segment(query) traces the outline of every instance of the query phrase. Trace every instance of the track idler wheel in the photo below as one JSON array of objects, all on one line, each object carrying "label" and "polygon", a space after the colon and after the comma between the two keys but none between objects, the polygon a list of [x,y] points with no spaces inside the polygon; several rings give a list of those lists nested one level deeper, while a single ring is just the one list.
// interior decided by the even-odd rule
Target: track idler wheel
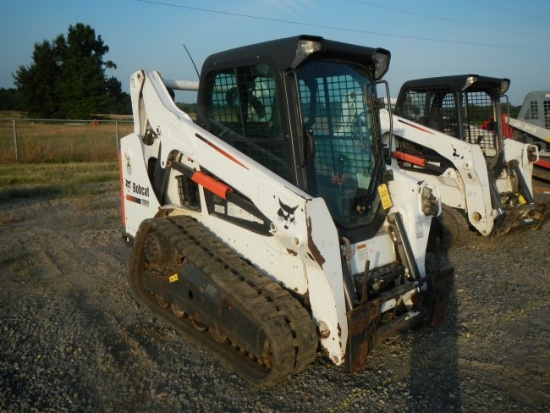
[{"label": "track idler wheel", "polygon": [[166,238],[161,236],[154,231],[146,235],[143,243],[143,247],[146,261],[148,262],[150,266],[164,273],[177,272],[179,262],[178,261],[178,253],[170,244]]}]

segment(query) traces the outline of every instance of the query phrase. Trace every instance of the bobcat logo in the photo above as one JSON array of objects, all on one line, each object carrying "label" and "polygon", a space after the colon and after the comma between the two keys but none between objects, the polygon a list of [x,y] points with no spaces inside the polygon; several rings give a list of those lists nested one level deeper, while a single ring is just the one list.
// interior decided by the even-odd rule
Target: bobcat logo
[{"label": "bobcat logo", "polygon": [[464,159],[464,156],[459,154],[457,150],[454,146],[452,146],[453,150],[452,156],[456,159],[458,158],[460,159]]},{"label": "bobcat logo", "polygon": [[125,151],[124,156],[124,157],[126,168],[128,175],[130,175],[132,174],[132,170],[131,155],[129,152],[130,151]]},{"label": "bobcat logo", "polygon": [[290,224],[295,224],[295,212],[298,206],[292,207],[289,206],[285,204],[279,199],[279,203],[280,207],[277,213],[278,215],[278,219],[279,221],[284,223],[284,229],[288,229]]}]

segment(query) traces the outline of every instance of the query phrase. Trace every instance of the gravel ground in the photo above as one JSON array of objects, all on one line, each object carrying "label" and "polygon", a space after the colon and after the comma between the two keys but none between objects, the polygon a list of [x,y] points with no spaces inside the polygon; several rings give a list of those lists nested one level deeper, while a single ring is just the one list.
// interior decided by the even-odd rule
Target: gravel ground
[{"label": "gravel ground", "polygon": [[122,240],[117,192],[114,186],[89,199],[11,200],[0,205],[0,412],[298,412],[397,411],[422,412],[550,412],[550,285],[550,224],[545,224],[539,232],[528,231],[501,238],[470,237],[467,245],[450,253],[456,272],[450,312],[442,327],[398,334],[381,343],[371,355],[367,367],[353,376],[319,358],[309,369],[267,390],[256,390],[150,315],[131,298],[125,278],[130,250]]}]

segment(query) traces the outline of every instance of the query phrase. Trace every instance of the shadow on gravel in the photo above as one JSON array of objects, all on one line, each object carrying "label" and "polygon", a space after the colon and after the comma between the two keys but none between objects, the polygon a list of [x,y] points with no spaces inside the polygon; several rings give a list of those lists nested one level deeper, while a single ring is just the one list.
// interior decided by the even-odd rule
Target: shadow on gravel
[{"label": "shadow on gravel", "polygon": [[422,411],[437,412],[460,411],[462,407],[458,359],[458,329],[457,320],[458,302],[456,288],[456,282],[453,283],[447,315],[442,325],[431,329],[425,328],[415,332],[412,345],[412,352],[410,365],[409,384],[410,397],[409,402],[409,411]]}]

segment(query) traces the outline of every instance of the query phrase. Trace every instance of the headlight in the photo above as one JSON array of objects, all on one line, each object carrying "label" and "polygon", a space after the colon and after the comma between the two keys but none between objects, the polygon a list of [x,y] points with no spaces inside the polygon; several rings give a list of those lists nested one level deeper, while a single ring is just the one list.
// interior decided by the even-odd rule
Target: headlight
[{"label": "headlight", "polygon": [[306,58],[312,54],[322,50],[322,44],[320,41],[304,39],[300,39],[297,44],[297,46],[294,59],[290,66],[291,68],[295,68],[299,66]]},{"label": "headlight", "polygon": [[472,76],[468,76],[466,80],[464,85],[461,90],[464,91],[479,80],[479,77],[476,75],[470,75]]},{"label": "headlight", "polygon": [[441,211],[441,203],[439,193],[435,193],[434,187],[424,186],[421,193],[421,204],[422,212],[427,216],[433,216],[435,217],[439,215]]},{"label": "headlight", "polygon": [[502,79],[500,87],[500,95],[504,95],[508,90],[510,85],[510,80],[505,78],[506,79]]},{"label": "headlight", "polygon": [[388,71],[389,68],[390,56],[389,52],[383,49],[377,49],[373,56],[374,70],[373,76],[374,80],[378,80],[382,78],[384,74]]},{"label": "headlight", "polygon": [[322,46],[320,42],[312,40],[299,40],[297,45],[296,56],[302,58],[302,59],[322,49]]}]

